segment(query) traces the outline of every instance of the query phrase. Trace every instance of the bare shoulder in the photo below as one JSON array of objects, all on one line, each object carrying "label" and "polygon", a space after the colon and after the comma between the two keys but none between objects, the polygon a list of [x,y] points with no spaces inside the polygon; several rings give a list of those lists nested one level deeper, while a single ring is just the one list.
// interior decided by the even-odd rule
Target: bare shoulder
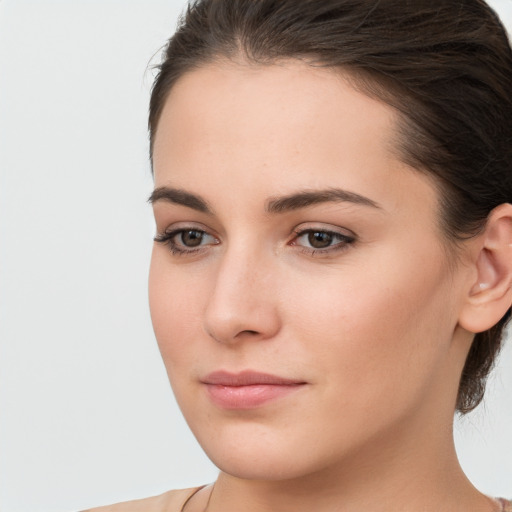
[{"label": "bare shoulder", "polygon": [[196,492],[201,488],[192,488],[169,491],[157,496],[114,504],[86,510],[81,512],[180,512],[185,502]]}]

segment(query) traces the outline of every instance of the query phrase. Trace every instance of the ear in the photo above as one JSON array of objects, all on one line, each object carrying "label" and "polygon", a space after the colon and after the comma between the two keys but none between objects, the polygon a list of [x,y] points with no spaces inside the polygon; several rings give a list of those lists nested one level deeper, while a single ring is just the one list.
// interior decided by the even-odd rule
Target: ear
[{"label": "ear", "polygon": [[469,284],[467,296],[459,317],[459,325],[468,331],[475,333],[486,331],[495,325],[505,314],[512,304],[512,204],[507,203],[499,206],[490,213],[484,232],[476,240],[475,255],[472,261],[472,265],[475,271],[471,273],[471,280]]}]

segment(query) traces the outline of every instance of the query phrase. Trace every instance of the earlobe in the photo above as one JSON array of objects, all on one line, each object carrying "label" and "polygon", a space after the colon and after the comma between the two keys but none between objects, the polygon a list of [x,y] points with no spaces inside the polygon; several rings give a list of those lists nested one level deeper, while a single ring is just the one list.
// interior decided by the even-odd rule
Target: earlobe
[{"label": "earlobe", "polygon": [[459,325],[471,332],[475,333],[482,332],[494,326],[505,314],[511,306],[512,300],[512,204],[501,204],[490,213],[484,232],[478,238],[478,252],[473,264],[476,271],[474,279],[459,318]]}]

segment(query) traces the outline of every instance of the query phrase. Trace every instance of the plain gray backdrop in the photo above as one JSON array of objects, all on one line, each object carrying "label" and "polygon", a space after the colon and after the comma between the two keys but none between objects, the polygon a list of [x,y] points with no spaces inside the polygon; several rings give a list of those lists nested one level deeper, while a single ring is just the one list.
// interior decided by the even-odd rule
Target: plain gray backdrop
[{"label": "plain gray backdrop", "polygon": [[[0,0],[0,512],[63,512],[156,494],[169,489],[213,482],[217,473],[189,432],[174,401],[152,332],[147,301],[147,276],[153,231],[151,212],[145,201],[152,188],[147,152],[146,112],[153,74],[147,65],[158,62],[159,49],[173,32],[183,0],[66,0],[58,1]],[[512,497],[512,347],[509,341],[491,382],[485,404],[455,427],[460,458],[471,480],[486,493]],[[492,4],[512,29],[512,0],[494,0]]]}]

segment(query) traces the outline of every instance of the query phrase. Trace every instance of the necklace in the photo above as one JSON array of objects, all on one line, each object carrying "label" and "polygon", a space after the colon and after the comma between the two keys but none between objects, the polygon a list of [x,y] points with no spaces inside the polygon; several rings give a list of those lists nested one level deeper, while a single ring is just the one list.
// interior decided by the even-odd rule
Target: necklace
[{"label": "necklace", "polygon": [[[509,502],[503,499],[493,499],[492,501],[500,508],[495,511],[498,512],[512,512],[512,501]],[[189,502],[197,493],[207,486],[204,486],[199,488],[191,494],[185,502],[179,512],[186,512],[186,509]],[[202,512],[207,512],[209,507],[213,492],[215,488],[215,481],[212,485],[212,488],[208,497],[206,505]]]},{"label": "necklace", "polygon": [[[185,502],[180,510],[180,512],[186,512],[187,505],[194,496],[206,486],[204,486],[199,488],[194,492],[188,498]],[[212,488],[208,497],[208,499],[205,507],[203,511],[203,512],[207,512],[213,492],[213,491],[215,487],[215,481],[212,485]]]}]

